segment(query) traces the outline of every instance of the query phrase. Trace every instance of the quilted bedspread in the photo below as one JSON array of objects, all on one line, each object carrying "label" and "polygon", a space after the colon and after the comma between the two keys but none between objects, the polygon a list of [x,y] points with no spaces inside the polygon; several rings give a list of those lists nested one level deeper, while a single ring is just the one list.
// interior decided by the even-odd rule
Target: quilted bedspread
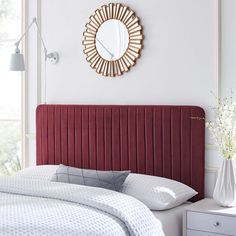
[{"label": "quilted bedspread", "polygon": [[148,208],[138,200],[129,196],[116,192],[99,188],[37,180],[33,180],[10,177],[0,177],[0,236],[51,235],[57,235],[61,236],[72,235],[81,236],[85,235],[118,236],[126,235],[149,236],[160,236],[164,235],[160,222],[156,219]]}]

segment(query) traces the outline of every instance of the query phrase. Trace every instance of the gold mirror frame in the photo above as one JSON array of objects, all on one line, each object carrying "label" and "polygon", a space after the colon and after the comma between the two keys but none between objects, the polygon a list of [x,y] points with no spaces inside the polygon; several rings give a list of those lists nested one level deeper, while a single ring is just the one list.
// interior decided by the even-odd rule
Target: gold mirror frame
[{"label": "gold mirror frame", "polygon": [[[84,38],[83,42],[84,48],[84,52],[86,55],[86,59],[89,63],[92,68],[96,70],[96,72],[105,76],[113,77],[122,75],[124,71],[125,72],[129,71],[131,67],[135,65],[136,61],[140,56],[140,52],[143,47],[143,40],[142,27],[139,19],[132,10],[128,7],[122,4],[116,3],[112,3],[102,6],[101,8],[96,10],[94,14],[89,18],[90,20],[86,25],[86,29],[83,34]],[[107,60],[101,57],[97,50],[96,45],[96,35],[98,30],[102,24],[111,19],[115,19],[121,21],[126,27],[128,31],[129,37],[129,41],[128,46],[125,52],[119,59],[115,60]]]}]

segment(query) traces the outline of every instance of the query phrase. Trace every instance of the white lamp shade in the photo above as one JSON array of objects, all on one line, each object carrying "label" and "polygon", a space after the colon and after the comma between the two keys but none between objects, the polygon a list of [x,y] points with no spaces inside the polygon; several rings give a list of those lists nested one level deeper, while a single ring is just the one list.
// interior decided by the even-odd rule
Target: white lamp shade
[{"label": "white lamp shade", "polygon": [[23,54],[17,53],[13,53],[15,54],[11,54],[10,65],[10,71],[24,71],[25,69]]}]

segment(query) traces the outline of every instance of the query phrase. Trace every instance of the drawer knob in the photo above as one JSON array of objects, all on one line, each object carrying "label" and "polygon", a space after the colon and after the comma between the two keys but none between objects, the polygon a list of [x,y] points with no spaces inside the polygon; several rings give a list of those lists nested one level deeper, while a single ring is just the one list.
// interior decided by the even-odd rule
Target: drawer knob
[{"label": "drawer knob", "polygon": [[219,222],[215,222],[213,225],[216,227],[217,227],[221,224]]}]

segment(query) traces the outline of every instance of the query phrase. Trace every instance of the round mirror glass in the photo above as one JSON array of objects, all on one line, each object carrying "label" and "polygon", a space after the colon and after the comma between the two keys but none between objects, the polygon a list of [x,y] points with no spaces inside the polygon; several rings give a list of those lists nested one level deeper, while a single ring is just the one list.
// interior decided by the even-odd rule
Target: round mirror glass
[{"label": "round mirror glass", "polygon": [[96,37],[96,46],[97,50],[101,57],[109,61],[116,60],[123,56],[123,55],[128,47],[129,40],[129,36],[128,31],[125,25],[121,21],[114,19],[110,19],[112,20],[108,20],[101,25],[97,32]]}]

